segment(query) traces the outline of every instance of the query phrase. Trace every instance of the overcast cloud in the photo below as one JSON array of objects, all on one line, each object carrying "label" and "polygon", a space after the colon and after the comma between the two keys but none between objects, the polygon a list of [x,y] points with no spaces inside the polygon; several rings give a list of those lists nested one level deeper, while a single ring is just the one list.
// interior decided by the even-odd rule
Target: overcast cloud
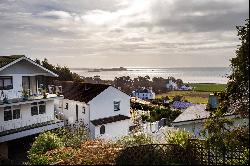
[{"label": "overcast cloud", "polygon": [[244,20],[248,18],[249,12],[249,0],[128,0],[41,0],[0,0],[0,55],[23,54],[27,55],[28,57],[42,59],[46,57],[50,61],[55,64],[66,65],[70,67],[112,67],[127,66],[150,67],[172,67],[229,66],[229,59],[235,56],[235,51],[239,42],[235,25],[244,25]]}]

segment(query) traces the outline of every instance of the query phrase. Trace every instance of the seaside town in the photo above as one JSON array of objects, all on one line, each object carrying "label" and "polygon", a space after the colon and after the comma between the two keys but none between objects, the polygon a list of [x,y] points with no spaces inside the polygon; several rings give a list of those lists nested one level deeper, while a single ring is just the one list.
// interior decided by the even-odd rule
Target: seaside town
[{"label": "seaside town", "polygon": [[[240,44],[235,51],[234,57],[229,60],[231,73],[227,76],[228,80],[225,84],[219,83],[186,82],[180,77],[176,77],[169,75],[151,77],[147,74],[131,77],[127,75],[117,76],[112,80],[102,79],[100,75],[94,73],[129,71],[126,67],[98,68],[89,68],[85,71],[95,74],[91,77],[74,72],[70,66],[54,63],[48,58],[34,58],[32,54],[18,54],[0,55],[0,165],[177,165],[249,165],[249,159],[249,51],[249,22],[247,18],[243,25],[236,25]],[[1,15],[1,2],[0,4],[0,17]]]}]

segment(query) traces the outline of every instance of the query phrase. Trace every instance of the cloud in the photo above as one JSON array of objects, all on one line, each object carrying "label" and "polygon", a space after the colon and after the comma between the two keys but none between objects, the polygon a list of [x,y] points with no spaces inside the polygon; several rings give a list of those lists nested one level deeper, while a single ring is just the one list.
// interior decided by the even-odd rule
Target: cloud
[{"label": "cloud", "polygon": [[[155,66],[162,65],[166,67],[173,66],[197,66],[201,65],[197,60],[197,56],[204,57],[210,57],[221,56],[219,58],[221,65],[229,64],[229,59],[233,56],[239,42],[235,26],[243,24],[249,13],[247,0],[209,0],[205,1],[195,0],[91,0],[82,1],[78,0],[73,1],[61,0],[20,0],[16,1],[2,0],[0,3],[0,35],[1,55],[14,54],[27,54],[35,58],[47,58],[53,62],[67,65],[63,58],[64,56],[71,60],[67,61],[68,65],[76,67],[85,67],[95,65],[102,67],[109,66],[128,66],[131,64],[142,66]],[[210,58],[208,64],[212,66],[219,63],[216,59]],[[123,56],[131,57],[125,59]]]}]

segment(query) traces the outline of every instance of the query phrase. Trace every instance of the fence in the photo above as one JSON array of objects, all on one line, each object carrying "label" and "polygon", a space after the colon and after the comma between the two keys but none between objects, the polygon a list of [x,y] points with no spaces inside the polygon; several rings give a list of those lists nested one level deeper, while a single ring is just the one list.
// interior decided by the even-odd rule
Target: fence
[{"label": "fence", "polygon": [[191,160],[193,161],[200,164],[201,165],[247,165],[249,162],[249,147],[226,148],[219,148],[210,144],[197,140],[191,140],[188,147],[189,149],[189,154],[191,154],[194,158]]},{"label": "fence", "polygon": [[178,164],[187,165],[244,165],[248,164],[249,160],[249,148],[241,149],[227,149],[223,150],[216,148],[212,146],[206,146],[203,144],[195,142],[192,142],[187,145],[187,147],[185,148],[175,144],[150,144],[137,146],[129,147],[123,150],[120,155],[117,159],[117,164],[140,165],[148,164],[153,165],[174,165]]}]

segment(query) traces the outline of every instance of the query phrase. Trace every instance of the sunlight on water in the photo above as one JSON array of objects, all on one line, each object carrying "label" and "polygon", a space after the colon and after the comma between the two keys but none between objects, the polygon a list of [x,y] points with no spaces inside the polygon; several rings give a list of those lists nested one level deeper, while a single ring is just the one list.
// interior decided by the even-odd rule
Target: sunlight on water
[{"label": "sunlight on water", "polygon": [[203,67],[205,68],[127,68],[127,71],[110,71],[92,72],[88,72],[88,69],[71,70],[75,72],[80,75],[86,77],[92,77],[98,75],[101,79],[106,80],[113,80],[115,77],[130,76],[132,79],[139,76],[143,76],[143,77],[147,75],[152,79],[154,77],[158,77],[169,78],[167,77],[172,76],[177,79],[181,79],[185,82],[196,83],[221,83],[225,84],[228,80],[227,75],[230,74],[230,68],[226,67],[207,68]]}]

